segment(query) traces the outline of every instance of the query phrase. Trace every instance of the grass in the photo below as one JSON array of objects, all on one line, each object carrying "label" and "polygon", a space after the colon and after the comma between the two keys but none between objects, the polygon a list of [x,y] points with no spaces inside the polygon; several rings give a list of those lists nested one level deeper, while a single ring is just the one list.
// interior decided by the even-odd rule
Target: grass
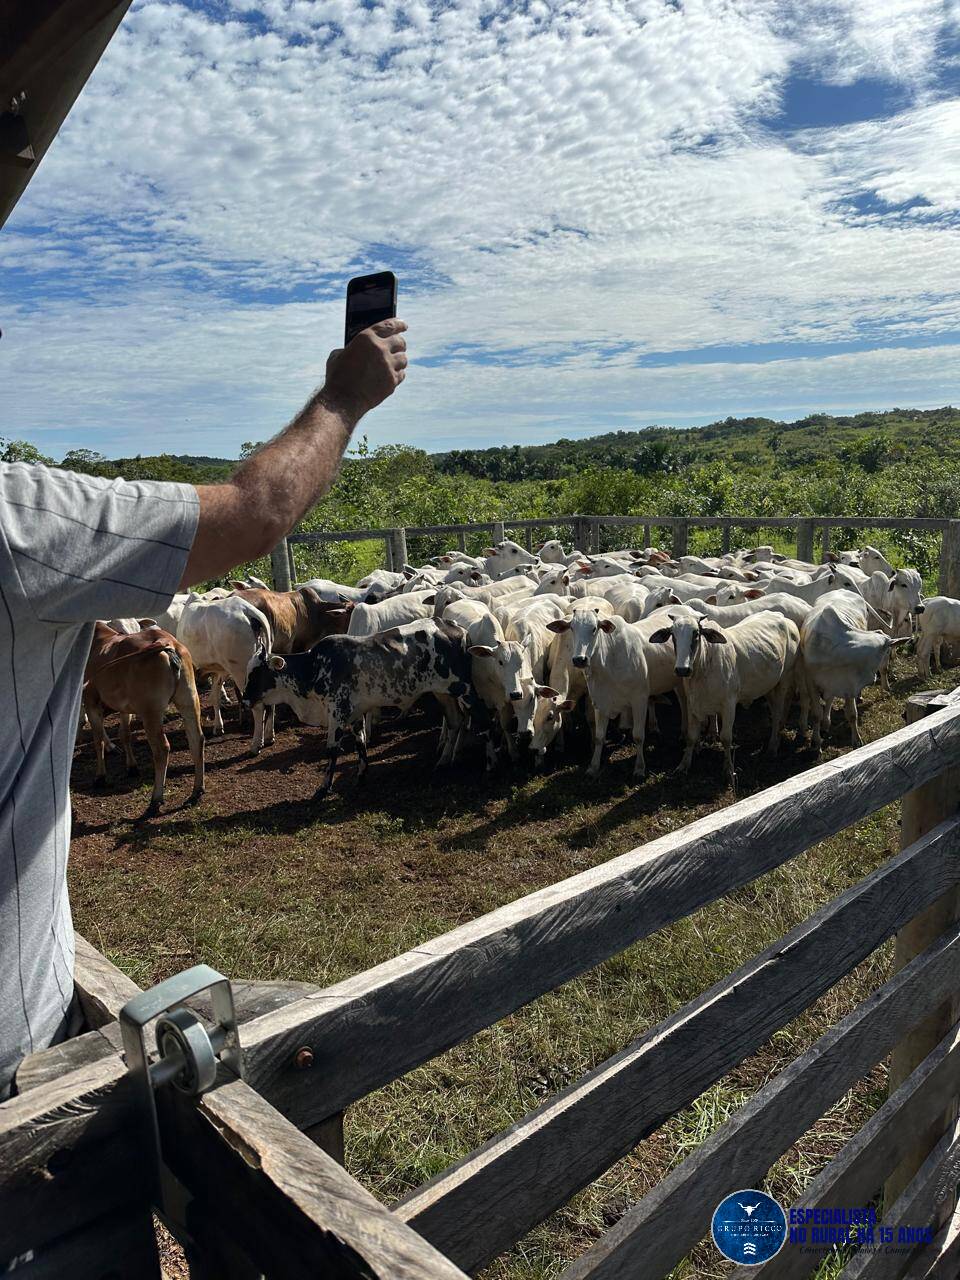
[{"label": "grass", "polygon": [[[373,752],[369,782],[358,788],[352,762],[341,768],[335,795],[319,807],[311,801],[322,757],[318,731],[290,726],[257,762],[246,759],[246,735],[209,741],[208,795],[197,810],[180,810],[191,777],[179,732],[168,787],[168,812],[147,826],[129,821],[146,806],[147,780],[92,794],[90,747],[78,747],[74,780],[75,821],[70,880],[76,925],[144,986],[202,960],[235,977],[335,982],[523,894],[585,869],[729,803],[719,752],[704,748],[686,782],[672,774],[680,752],[669,736],[655,742],[649,754],[650,776],[638,789],[629,785],[629,750],[617,749],[599,782],[584,777],[581,754],[542,776],[485,778],[475,761],[438,786],[427,773],[436,732],[421,715],[404,728],[388,726]],[[434,1175],[671,1013],[881,863],[898,845],[898,811],[892,806],[738,891],[649,938],[350,1108],[347,1120],[347,1167],[379,1196],[390,1202]],[[886,978],[889,943],[742,1063],[487,1270],[490,1280],[544,1280],[558,1273],[763,1084]],[[825,1115],[771,1170],[766,1189],[789,1203],[875,1109],[885,1094],[882,1064]],[[741,795],[759,790],[814,762],[787,742],[778,762],[763,761],[764,716],[750,712],[738,728]],[[904,698],[920,687],[909,660],[900,657],[891,697],[867,690],[861,730],[869,741],[900,726]],[[711,1280],[727,1273],[713,1246],[702,1245],[674,1272],[676,1280]],[[840,727],[825,758],[839,754],[848,734]]]}]

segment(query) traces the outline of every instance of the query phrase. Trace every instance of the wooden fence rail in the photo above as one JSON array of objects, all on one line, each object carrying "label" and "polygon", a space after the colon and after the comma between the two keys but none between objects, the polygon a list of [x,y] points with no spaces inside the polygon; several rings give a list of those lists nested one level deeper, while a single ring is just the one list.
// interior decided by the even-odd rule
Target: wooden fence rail
[{"label": "wooden fence rail", "polygon": [[286,591],[296,578],[295,547],[375,540],[384,542],[384,567],[398,571],[407,560],[409,538],[456,536],[461,551],[466,549],[466,536],[488,532],[493,542],[501,540],[507,532],[524,534],[527,549],[533,551],[532,533],[537,530],[569,529],[573,542],[586,553],[600,552],[602,529],[641,530],[643,545],[649,545],[656,530],[670,531],[672,555],[679,556],[687,553],[690,529],[720,529],[722,553],[730,551],[733,531],[796,530],[797,557],[810,562],[814,557],[815,530],[821,531],[821,553],[824,558],[829,551],[831,529],[866,529],[909,530],[927,534],[942,534],[939,567],[939,589],[942,594],[960,597],[960,520],[924,518],[867,516],[780,516],[758,517],[730,516],[670,516],[658,515],[616,516],[557,515],[559,516],[426,526],[292,533],[277,547],[272,556],[274,587]]},{"label": "wooden fence rail", "polygon": [[[164,1086],[156,1093],[164,1162],[182,1186],[167,1221],[186,1246],[194,1280],[329,1277],[453,1280],[490,1262],[750,1054],[894,934],[898,945],[892,976],[774,1078],[631,1209],[563,1275],[563,1280],[620,1280],[663,1277],[705,1236],[715,1204],[733,1190],[758,1184],[781,1154],[858,1080],[892,1052],[891,1097],[805,1190],[800,1208],[870,1200],[886,1184],[884,1221],[941,1230],[923,1254],[931,1276],[960,1250],[953,1191],[960,1160],[957,999],[960,988],[960,701],[942,694],[912,698],[906,727],[574,877],[524,897],[336,986],[320,989],[301,984],[235,984],[246,1080],[238,1081],[222,1066],[217,1087],[195,1102]],[[388,1210],[320,1147],[326,1118],[617,953],[902,798],[902,851],[684,1007]],[[160,1274],[150,1223],[156,1187],[141,1100],[124,1065],[115,1017],[138,988],[80,939],[76,985],[92,1031],[27,1060],[18,1079],[22,1093],[0,1106],[0,1266],[31,1280],[67,1273],[79,1280],[103,1280],[109,1271],[154,1280]],[[912,1259],[861,1251],[844,1276],[901,1277]],[[788,1246],[760,1271],[771,1280],[808,1275],[820,1260]]]}]

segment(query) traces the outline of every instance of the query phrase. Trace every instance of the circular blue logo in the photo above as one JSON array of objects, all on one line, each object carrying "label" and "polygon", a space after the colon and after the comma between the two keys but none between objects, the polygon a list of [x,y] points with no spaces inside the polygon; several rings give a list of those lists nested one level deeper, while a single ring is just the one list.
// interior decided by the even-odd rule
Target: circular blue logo
[{"label": "circular blue logo", "polygon": [[754,1189],[746,1189],[731,1194],[717,1205],[711,1224],[711,1233],[715,1245],[726,1258],[743,1265],[760,1265],[776,1255],[784,1244],[787,1234],[786,1214],[779,1203],[764,1192]]}]

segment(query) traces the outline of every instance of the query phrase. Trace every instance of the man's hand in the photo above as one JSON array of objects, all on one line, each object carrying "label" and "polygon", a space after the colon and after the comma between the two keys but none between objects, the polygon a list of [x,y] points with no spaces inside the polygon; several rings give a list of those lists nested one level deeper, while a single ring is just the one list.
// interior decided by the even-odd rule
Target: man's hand
[{"label": "man's hand", "polygon": [[323,402],[345,415],[355,425],[363,415],[386,399],[404,379],[407,365],[406,342],[402,335],[407,329],[406,323],[398,319],[388,319],[358,333],[345,348],[332,352],[327,362],[325,383],[320,393]]},{"label": "man's hand", "polygon": [[234,566],[269,552],[333,483],[351,432],[362,416],[389,396],[404,379],[407,363],[405,332],[408,326],[400,319],[388,319],[361,332],[342,350],[333,352],[328,359],[325,384],[287,429],[245,461],[230,481],[223,484],[198,486],[200,508],[197,532],[180,588],[220,575]]}]

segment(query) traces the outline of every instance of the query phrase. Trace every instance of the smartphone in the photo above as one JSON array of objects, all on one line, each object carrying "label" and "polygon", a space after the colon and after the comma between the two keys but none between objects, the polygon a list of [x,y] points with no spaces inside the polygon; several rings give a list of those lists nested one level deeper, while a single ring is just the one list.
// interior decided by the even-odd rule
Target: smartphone
[{"label": "smartphone", "polygon": [[395,317],[397,313],[397,279],[393,272],[386,271],[352,279],[347,287],[345,337],[345,344],[349,343],[360,331],[382,320]]}]

